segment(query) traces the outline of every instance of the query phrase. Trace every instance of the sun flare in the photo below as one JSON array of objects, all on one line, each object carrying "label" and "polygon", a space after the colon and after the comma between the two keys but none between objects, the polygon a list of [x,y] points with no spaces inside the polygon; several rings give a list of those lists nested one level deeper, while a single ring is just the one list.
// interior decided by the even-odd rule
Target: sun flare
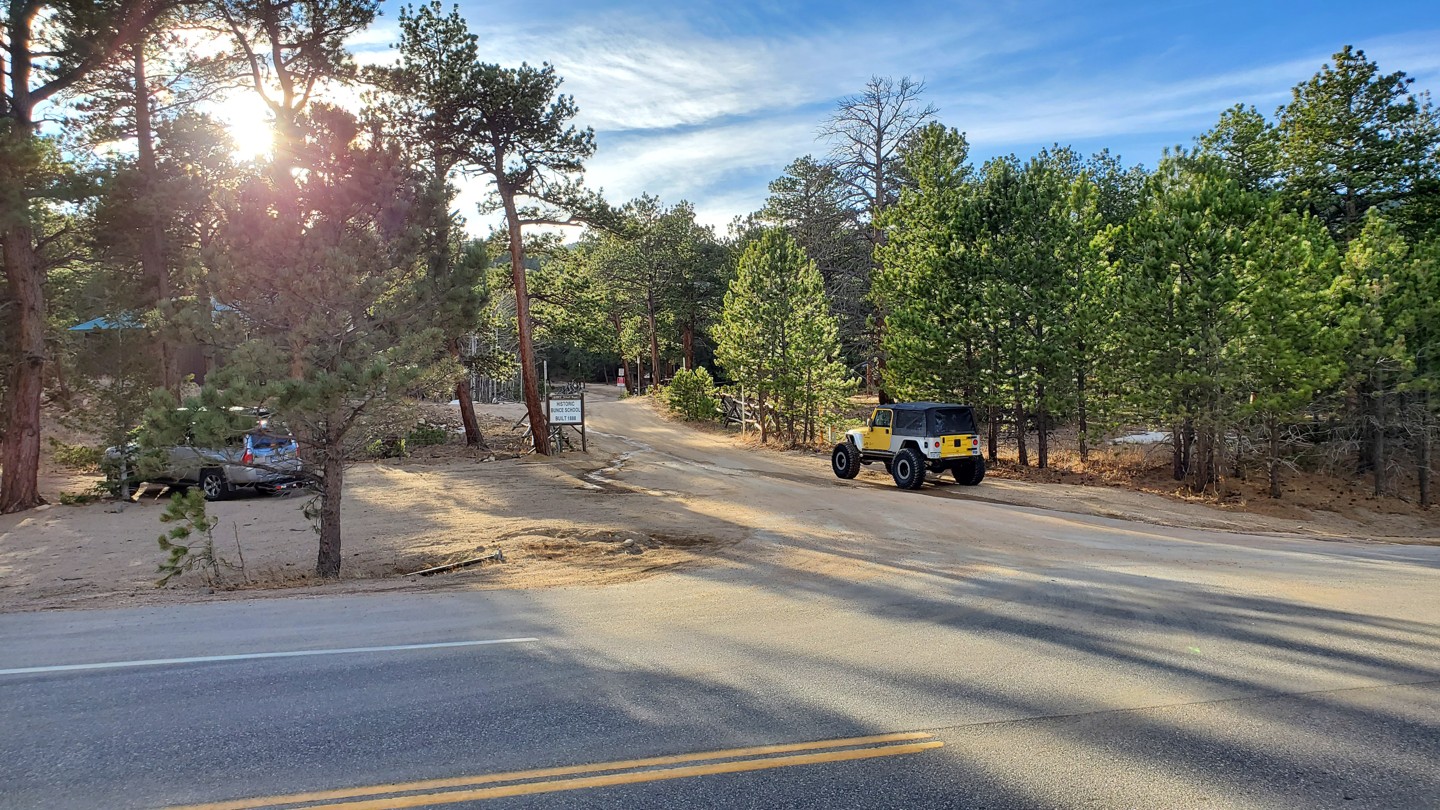
[{"label": "sun flare", "polygon": [[274,145],[274,131],[271,114],[265,103],[253,94],[241,91],[218,102],[213,112],[216,118],[224,124],[233,143],[233,153],[236,158],[249,160],[269,155]]}]

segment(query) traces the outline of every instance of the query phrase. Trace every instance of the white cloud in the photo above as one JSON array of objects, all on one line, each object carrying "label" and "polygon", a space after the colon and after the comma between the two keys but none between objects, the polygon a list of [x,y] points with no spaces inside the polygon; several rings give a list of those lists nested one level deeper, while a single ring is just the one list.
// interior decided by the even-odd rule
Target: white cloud
[{"label": "white cloud", "polygon": [[696,201],[696,196],[737,173],[782,165],[807,151],[813,151],[814,122],[801,118],[769,118],[679,132],[629,138],[607,149],[601,140],[599,150],[587,167],[587,182],[619,193],[626,198],[648,191],[670,201],[686,198]]},{"label": "white cloud", "polygon": [[[587,185],[602,187],[615,203],[648,192],[671,204],[685,198],[696,204],[701,220],[722,228],[736,215],[755,210],[764,202],[766,183],[799,155],[825,152],[814,132],[839,97],[859,90],[870,75],[909,75],[930,80],[926,99],[938,105],[942,122],[966,131],[978,152],[1023,151],[1045,143],[1111,139],[1147,144],[1174,137],[1184,143],[1214,123],[1221,111],[1238,102],[1254,104],[1267,115],[1289,98],[1289,88],[1314,73],[1330,54],[1324,52],[1235,68],[1166,76],[1170,53],[1099,65],[1070,47],[1058,21],[974,16],[963,24],[939,19],[876,27],[813,27],[802,33],[717,37],[680,23],[615,14],[597,14],[569,24],[552,19],[526,26],[481,26],[481,59],[507,64],[553,62],[580,109],[580,123],[597,129],[598,153],[588,162]],[[1361,43],[1384,70],[1406,69],[1425,87],[1440,69],[1437,32],[1420,32]],[[465,198],[479,199],[479,190],[471,188]]]},{"label": "white cloud", "polygon": [[[922,75],[926,64],[947,68],[1022,47],[1031,40],[1022,37],[998,38],[983,46],[963,41],[972,29],[951,25],[902,36],[872,31],[717,39],[686,29],[651,21],[612,17],[574,26],[492,30],[482,41],[482,58],[504,64],[551,61],[565,81],[562,89],[577,99],[583,122],[600,130],[667,129],[771,111],[787,111],[803,105],[828,105],[843,95],[857,91],[871,74]],[[855,58],[860,53],[881,55],[872,62]]]}]

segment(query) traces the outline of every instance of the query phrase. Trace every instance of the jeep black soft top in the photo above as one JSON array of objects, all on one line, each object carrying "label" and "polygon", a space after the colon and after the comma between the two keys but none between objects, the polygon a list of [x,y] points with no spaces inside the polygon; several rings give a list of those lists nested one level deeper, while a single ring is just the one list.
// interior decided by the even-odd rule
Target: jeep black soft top
[{"label": "jeep black soft top", "polygon": [[895,435],[918,436],[939,436],[977,433],[973,409],[969,406],[937,402],[911,402],[876,406],[879,409],[891,409],[895,414],[892,430]]}]

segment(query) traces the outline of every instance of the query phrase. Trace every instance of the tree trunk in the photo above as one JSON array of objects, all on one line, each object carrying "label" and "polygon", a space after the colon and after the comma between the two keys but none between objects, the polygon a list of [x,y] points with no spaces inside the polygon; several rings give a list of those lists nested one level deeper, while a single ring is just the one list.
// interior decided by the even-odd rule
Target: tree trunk
[{"label": "tree trunk", "polygon": [[1197,437],[1193,440],[1195,451],[1193,470],[1192,490],[1197,493],[1205,492],[1218,481],[1216,458],[1217,430],[1207,424],[1201,429],[1192,433]]},{"label": "tree trunk", "polygon": [[1370,459],[1372,470],[1374,495],[1378,497],[1384,493],[1385,489],[1386,417],[1386,405],[1383,393],[1377,391],[1372,400],[1374,408],[1374,417]]},{"label": "tree trunk", "polygon": [[320,510],[320,534],[316,570],[317,577],[324,579],[338,578],[341,570],[341,505],[343,486],[344,466],[340,443],[336,441],[325,449]]},{"label": "tree trunk", "polygon": [[15,223],[6,229],[4,241],[5,271],[12,303],[18,316],[13,323],[14,364],[10,372],[3,443],[0,447],[0,465],[4,466],[0,480],[0,513],[11,513],[35,507],[44,502],[38,492],[38,470],[40,455],[41,398],[47,359],[45,341],[45,308],[42,271],[34,251],[33,232],[27,223]]},{"label": "tree trunk", "polygon": [[686,322],[682,335],[685,369],[693,371],[695,369],[694,350],[695,325],[692,319]]},{"label": "tree trunk", "polygon": [[[464,377],[456,384],[455,394],[459,404],[467,445],[472,447],[485,445],[484,439],[479,427],[471,395],[470,372],[467,367]],[[460,338],[452,338],[449,342],[449,349],[452,357],[459,361],[461,357]]]},{"label": "tree trunk", "polygon": [[760,432],[760,440],[762,445],[768,442],[768,424],[765,415],[765,398],[763,392],[757,392],[756,405],[756,414]]},{"label": "tree trunk", "polygon": [[1269,488],[1271,497],[1277,499],[1281,498],[1282,494],[1280,486],[1279,465],[1279,432],[1277,420],[1273,417],[1267,419],[1269,447],[1268,470]]},{"label": "tree trunk", "polygon": [[1171,477],[1177,481],[1185,481],[1185,462],[1180,455],[1185,443],[1185,437],[1181,433],[1181,427],[1177,424],[1171,427]]},{"label": "tree trunk", "polygon": [[1017,396],[1014,406],[1014,414],[1016,422],[1016,431],[1018,462],[1021,467],[1029,466],[1025,417],[1025,411],[1022,399]]},{"label": "tree trunk", "polygon": [[1048,416],[1045,404],[1045,390],[1043,384],[1038,384],[1036,393],[1037,399],[1037,419],[1038,423],[1037,444],[1037,467],[1045,470],[1048,466]]},{"label": "tree trunk", "polygon": [[[6,314],[8,339],[14,353],[7,358],[11,363],[0,452],[0,513],[13,513],[43,504],[38,492],[38,471],[40,452],[41,398],[46,367],[44,273],[36,254],[28,200],[23,180],[6,177],[5,184],[21,182],[21,188],[5,195],[16,201],[15,209],[0,211],[5,218],[3,245],[3,265],[14,315]],[[11,3],[6,32],[10,45],[8,110],[10,143],[6,146],[19,160],[28,160],[35,136],[30,88],[30,27],[33,21],[25,4]]]},{"label": "tree trunk", "polygon": [[[1182,458],[1182,473],[1188,473],[1193,467],[1193,453],[1196,437],[1195,427],[1192,419],[1188,418],[1183,422],[1182,433],[1182,443],[1183,447]],[[1180,476],[1183,480],[1184,475]]]},{"label": "tree trunk", "polygon": [[[132,47],[133,59],[134,102],[137,138],[137,166],[141,178],[142,196],[141,227],[139,231],[139,251],[142,274],[150,283],[151,300],[154,307],[161,308],[170,298],[169,275],[164,262],[165,244],[164,228],[157,211],[155,196],[158,187],[154,143],[144,52],[144,40]],[[159,352],[161,386],[179,401],[180,394],[174,343],[163,325],[155,337]]]},{"label": "tree trunk", "polygon": [[517,332],[524,396],[530,423],[535,451],[542,455],[550,455],[549,426],[540,399],[539,384],[534,352],[521,230],[513,190],[501,183],[499,190],[505,212],[510,245],[511,266],[517,312]]},{"label": "tree trunk", "polygon": [[660,370],[657,327],[656,323],[655,304],[653,290],[647,294],[647,316],[650,335],[651,364],[652,372],[652,385],[658,385],[660,381]]},{"label": "tree trunk", "polygon": [[987,447],[988,461],[993,464],[997,461],[998,455],[1000,410],[995,406],[990,404],[987,408]]},{"label": "tree trunk", "polygon": [[1428,509],[1431,504],[1432,428],[1431,394],[1427,391],[1422,395],[1420,416],[1421,422],[1421,430],[1419,439],[1417,472],[1420,507]]},{"label": "tree trunk", "polygon": [[1086,377],[1083,368],[1077,370],[1076,382],[1077,386],[1078,446],[1080,460],[1083,465],[1088,462],[1089,449],[1088,438],[1088,431]]}]

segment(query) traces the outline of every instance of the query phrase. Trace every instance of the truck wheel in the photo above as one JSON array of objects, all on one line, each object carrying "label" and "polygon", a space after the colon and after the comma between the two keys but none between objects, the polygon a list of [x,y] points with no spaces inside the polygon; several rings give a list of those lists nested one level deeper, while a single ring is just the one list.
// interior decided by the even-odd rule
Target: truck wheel
[{"label": "truck wheel", "polygon": [[832,453],[832,468],[836,476],[841,479],[853,479],[858,475],[860,464],[860,456],[858,450],[852,442],[846,441],[836,445]]},{"label": "truck wheel", "polygon": [[903,489],[917,490],[924,484],[925,472],[924,463],[918,451],[908,447],[902,449],[894,458],[891,464],[892,470],[892,476],[899,487]]},{"label": "truck wheel", "polygon": [[971,486],[978,485],[984,479],[986,467],[983,458],[978,457],[959,461],[952,469],[957,482],[962,485]]},{"label": "truck wheel", "polygon": [[206,501],[217,501],[224,500],[230,497],[232,489],[221,468],[204,468],[199,476],[200,486]]}]

